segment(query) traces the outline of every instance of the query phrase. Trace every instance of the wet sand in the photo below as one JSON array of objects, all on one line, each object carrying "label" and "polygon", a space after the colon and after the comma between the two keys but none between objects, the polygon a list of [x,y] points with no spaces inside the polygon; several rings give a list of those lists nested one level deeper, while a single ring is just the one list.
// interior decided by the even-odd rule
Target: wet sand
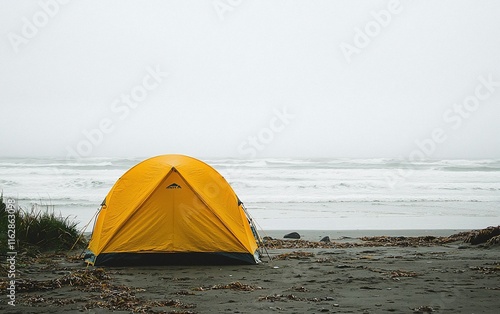
[{"label": "wet sand", "polygon": [[[391,313],[497,313],[500,306],[500,248],[496,246],[490,248],[466,244],[461,241],[395,242],[345,237],[328,244],[316,242],[275,241],[260,265],[250,266],[166,266],[107,268],[87,267],[69,254],[44,255],[30,260],[28,264],[18,264],[18,276],[15,307],[7,305],[6,289],[2,288],[4,294],[0,308],[1,313],[109,313],[129,313],[133,312],[156,313]],[[3,286],[6,277],[2,276]]]}]

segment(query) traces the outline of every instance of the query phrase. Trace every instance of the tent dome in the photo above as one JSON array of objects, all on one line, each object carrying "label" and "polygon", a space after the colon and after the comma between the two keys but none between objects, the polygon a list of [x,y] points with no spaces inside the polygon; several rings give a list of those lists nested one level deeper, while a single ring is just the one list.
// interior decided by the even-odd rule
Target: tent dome
[{"label": "tent dome", "polygon": [[242,204],[229,184],[215,169],[203,162],[194,158],[182,155],[161,155],[143,161],[128,170],[114,185],[104,200],[97,218],[88,248],[91,253],[93,265],[189,264],[256,264],[259,260],[255,232]]}]

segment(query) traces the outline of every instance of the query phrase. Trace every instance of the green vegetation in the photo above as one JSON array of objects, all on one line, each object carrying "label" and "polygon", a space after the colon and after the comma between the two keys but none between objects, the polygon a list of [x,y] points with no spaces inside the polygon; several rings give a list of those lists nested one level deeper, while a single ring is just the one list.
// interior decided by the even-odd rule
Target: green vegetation
[{"label": "green vegetation", "polygon": [[[18,252],[29,251],[27,252],[39,251],[62,250],[69,250],[77,242],[77,246],[82,247],[85,245],[85,238],[80,238],[80,233],[77,227],[77,223],[72,221],[67,217],[65,218],[56,214],[48,209],[42,210],[35,205],[30,210],[26,210],[19,206],[14,212],[16,230],[15,234],[16,240],[16,248]],[[0,197],[0,252],[5,253],[7,249],[7,239],[8,215],[2,194]]]}]

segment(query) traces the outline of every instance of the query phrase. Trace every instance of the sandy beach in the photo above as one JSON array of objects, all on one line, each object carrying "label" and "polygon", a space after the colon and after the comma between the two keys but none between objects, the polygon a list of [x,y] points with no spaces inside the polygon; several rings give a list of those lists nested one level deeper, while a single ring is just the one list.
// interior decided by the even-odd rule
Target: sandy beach
[{"label": "sandy beach", "polygon": [[[267,242],[269,256],[265,255],[261,264],[252,266],[164,266],[108,268],[88,267],[76,257],[79,252],[60,254],[46,254],[18,261],[17,267],[15,307],[7,304],[7,294],[0,307],[2,313],[106,313],[110,312],[121,313],[141,312],[150,313],[385,313],[496,313],[500,307],[500,255],[498,246],[476,246],[453,238],[432,236],[422,231],[422,237],[338,237],[327,243],[314,241],[273,239]],[[6,295],[6,276],[2,275],[2,291]]]}]

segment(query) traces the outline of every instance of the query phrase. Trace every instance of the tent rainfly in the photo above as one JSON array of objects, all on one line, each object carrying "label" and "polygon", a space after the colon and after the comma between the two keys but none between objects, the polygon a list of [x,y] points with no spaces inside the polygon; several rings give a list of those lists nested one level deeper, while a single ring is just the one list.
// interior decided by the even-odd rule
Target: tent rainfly
[{"label": "tent rainfly", "polygon": [[258,264],[259,258],[256,230],[243,205],[229,184],[215,169],[203,162],[194,158],[182,155],[161,155],[143,161],[133,167],[117,180],[103,202],[96,220],[88,249],[87,262],[97,266],[102,265],[118,266],[122,265],[203,264]]}]

